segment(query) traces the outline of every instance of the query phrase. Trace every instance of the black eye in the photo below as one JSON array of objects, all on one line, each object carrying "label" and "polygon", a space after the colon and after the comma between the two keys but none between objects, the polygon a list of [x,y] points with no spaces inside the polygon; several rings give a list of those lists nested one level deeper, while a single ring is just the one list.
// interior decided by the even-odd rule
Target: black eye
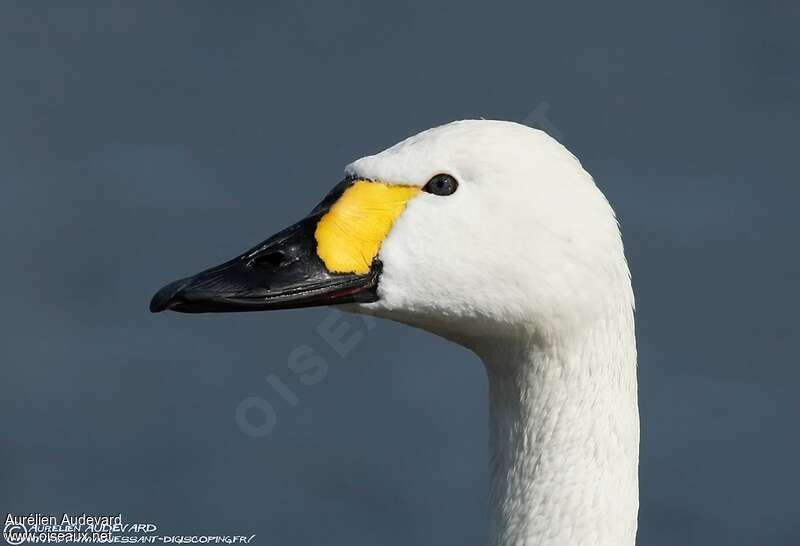
[{"label": "black eye", "polygon": [[447,174],[437,174],[429,180],[423,188],[423,191],[440,196],[447,196],[453,194],[458,187],[458,182],[451,176]]}]

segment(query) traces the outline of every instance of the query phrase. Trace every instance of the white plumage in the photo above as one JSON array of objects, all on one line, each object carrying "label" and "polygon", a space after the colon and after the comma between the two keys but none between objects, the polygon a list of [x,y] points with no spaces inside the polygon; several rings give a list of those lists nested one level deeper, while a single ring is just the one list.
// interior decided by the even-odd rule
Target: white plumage
[{"label": "white plumage", "polygon": [[491,459],[490,538],[491,546],[631,546],[635,541],[638,500],[637,466],[639,437],[632,288],[618,227],[610,205],[574,156],[547,135],[519,124],[485,120],[456,122],[420,133],[374,156],[365,157],[347,166],[348,176],[307,217],[232,260],[188,278],[167,284],[152,297],[151,311],[246,311],[347,303],[349,310],[390,318],[431,331],[472,349],[485,363],[489,378]]},{"label": "white plumage", "polygon": [[490,388],[491,489],[490,494],[490,544],[499,546],[544,545],[629,546],[635,542],[638,495],[637,471],[639,435],[633,305],[630,277],[615,216],[606,199],[574,156],[544,133],[515,123],[482,120],[456,122],[420,133],[376,155],[363,158],[346,167],[349,174],[381,182],[424,185],[435,173],[451,173],[459,182],[458,192],[445,198],[423,193],[410,202],[382,245],[379,256],[383,263],[378,302],[348,306],[352,310],[393,319],[434,332],[474,350],[486,364]]}]

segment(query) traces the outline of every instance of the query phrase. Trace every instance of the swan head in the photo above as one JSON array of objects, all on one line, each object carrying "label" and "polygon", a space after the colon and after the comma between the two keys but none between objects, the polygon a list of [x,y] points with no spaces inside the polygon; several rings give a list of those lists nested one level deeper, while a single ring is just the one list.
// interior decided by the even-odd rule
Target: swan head
[{"label": "swan head", "polygon": [[484,120],[458,121],[417,134],[379,153],[359,159],[346,167],[346,176],[307,217],[226,263],[163,287],[150,302],[153,312],[168,309],[188,312],[261,310],[294,307],[340,304],[351,310],[401,321],[469,345],[470,340],[524,329],[542,333],[568,331],[600,316],[607,310],[634,304],[617,222],[608,202],[575,157],[545,133],[516,123]]}]

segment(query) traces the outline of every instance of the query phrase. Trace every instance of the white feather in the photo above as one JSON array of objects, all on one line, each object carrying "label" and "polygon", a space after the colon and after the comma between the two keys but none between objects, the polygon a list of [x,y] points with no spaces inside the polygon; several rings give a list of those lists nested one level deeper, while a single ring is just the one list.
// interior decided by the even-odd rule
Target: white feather
[{"label": "white feather", "polygon": [[383,182],[423,185],[435,174],[448,173],[459,181],[459,189],[447,197],[422,193],[409,203],[381,247],[379,257],[383,264],[378,303],[356,306],[354,310],[398,320],[436,333],[473,349],[486,364],[490,388],[491,487],[490,496],[490,545],[567,545],[630,546],[635,542],[638,495],[637,469],[639,435],[632,286],[617,223],[610,205],[575,157],[545,133],[511,122],[472,120],[456,122],[420,133],[376,155],[363,158],[347,166],[348,173]]}]

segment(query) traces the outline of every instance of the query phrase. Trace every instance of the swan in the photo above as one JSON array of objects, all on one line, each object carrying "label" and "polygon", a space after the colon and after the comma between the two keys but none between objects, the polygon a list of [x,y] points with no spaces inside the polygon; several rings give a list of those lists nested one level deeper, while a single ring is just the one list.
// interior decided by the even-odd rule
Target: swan
[{"label": "swan", "polygon": [[465,346],[479,356],[488,372],[490,445],[489,544],[493,546],[633,546],[637,531],[639,427],[633,292],[617,221],[611,206],[573,154],[543,132],[512,122],[468,119],[429,129],[374,155],[361,158],[346,167],[345,176],[308,216],[226,263],[164,286],[151,300],[151,311],[212,312],[247,311],[332,305],[413,325]]}]

